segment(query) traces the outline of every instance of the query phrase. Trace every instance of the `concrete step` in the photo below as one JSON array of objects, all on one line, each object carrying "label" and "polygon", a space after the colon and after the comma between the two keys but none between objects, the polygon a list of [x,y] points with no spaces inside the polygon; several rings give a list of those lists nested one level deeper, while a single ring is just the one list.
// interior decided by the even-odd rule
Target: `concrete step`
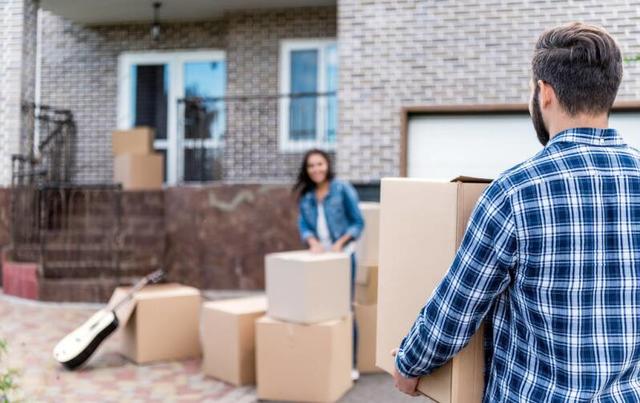
[{"label": "concrete step", "polygon": [[116,287],[122,285],[127,286],[132,284],[140,278],[139,276],[131,277],[99,277],[79,279],[53,279],[39,278],[38,282],[39,290],[39,299],[45,301],[68,302],[90,302],[103,303],[108,301],[113,292]]}]

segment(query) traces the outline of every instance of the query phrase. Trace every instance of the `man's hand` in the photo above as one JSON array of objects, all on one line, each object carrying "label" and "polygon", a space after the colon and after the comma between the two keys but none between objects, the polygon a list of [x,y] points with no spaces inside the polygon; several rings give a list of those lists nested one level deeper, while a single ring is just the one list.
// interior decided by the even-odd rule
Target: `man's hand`
[{"label": "man's hand", "polygon": [[[413,396],[419,396],[420,394],[417,389],[419,378],[407,378],[400,374],[397,369],[394,368],[394,372],[393,375],[395,387],[400,391],[408,395]],[[395,358],[397,354],[398,350],[397,348],[391,351],[391,355]]]}]

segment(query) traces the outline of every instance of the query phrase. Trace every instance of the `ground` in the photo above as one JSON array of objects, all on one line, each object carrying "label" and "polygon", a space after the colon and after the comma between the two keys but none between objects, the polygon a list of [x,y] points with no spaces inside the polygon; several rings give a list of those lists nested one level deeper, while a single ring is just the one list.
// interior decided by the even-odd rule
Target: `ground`
[{"label": "ground", "polygon": [[[63,304],[28,301],[4,295],[0,292],[0,338],[5,338],[9,344],[9,355],[2,362],[20,370],[20,396],[27,402],[84,402],[88,403],[121,402],[256,402],[255,388],[249,387],[237,388],[201,375],[200,360],[193,360],[138,366],[128,361],[116,353],[116,338],[108,339],[82,370],[71,372],[64,370],[52,359],[51,352],[53,347],[62,337],[89,317],[101,305],[87,304]],[[346,403],[427,401],[403,396],[394,390],[390,376],[383,374],[363,375],[351,391],[339,401]]]}]

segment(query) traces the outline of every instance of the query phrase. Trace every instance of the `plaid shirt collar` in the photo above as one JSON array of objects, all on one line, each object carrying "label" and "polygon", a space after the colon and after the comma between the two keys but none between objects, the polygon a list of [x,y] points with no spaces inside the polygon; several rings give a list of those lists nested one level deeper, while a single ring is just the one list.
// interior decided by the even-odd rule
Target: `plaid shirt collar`
[{"label": "plaid shirt collar", "polygon": [[548,142],[547,146],[561,142],[567,142],[591,145],[596,146],[615,146],[624,145],[625,143],[623,139],[619,134],[617,130],[610,128],[605,129],[595,128],[572,128],[562,131],[557,134]]}]

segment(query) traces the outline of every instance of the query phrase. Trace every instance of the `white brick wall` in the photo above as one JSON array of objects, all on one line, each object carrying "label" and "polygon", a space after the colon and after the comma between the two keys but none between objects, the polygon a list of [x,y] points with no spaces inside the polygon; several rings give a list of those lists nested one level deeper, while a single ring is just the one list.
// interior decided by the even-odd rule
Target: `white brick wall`
[{"label": "white brick wall", "polygon": [[[338,23],[340,50],[340,117],[337,159],[339,173],[345,178],[364,180],[399,174],[400,110],[402,106],[415,105],[523,103],[528,101],[529,64],[533,46],[538,36],[545,28],[574,20],[597,23],[606,27],[618,40],[625,53],[640,53],[640,1],[609,1],[491,0],[338,0]],[[625,76],[619,95],[620,100],[640,100],[640,63],[625,66]]]}]

